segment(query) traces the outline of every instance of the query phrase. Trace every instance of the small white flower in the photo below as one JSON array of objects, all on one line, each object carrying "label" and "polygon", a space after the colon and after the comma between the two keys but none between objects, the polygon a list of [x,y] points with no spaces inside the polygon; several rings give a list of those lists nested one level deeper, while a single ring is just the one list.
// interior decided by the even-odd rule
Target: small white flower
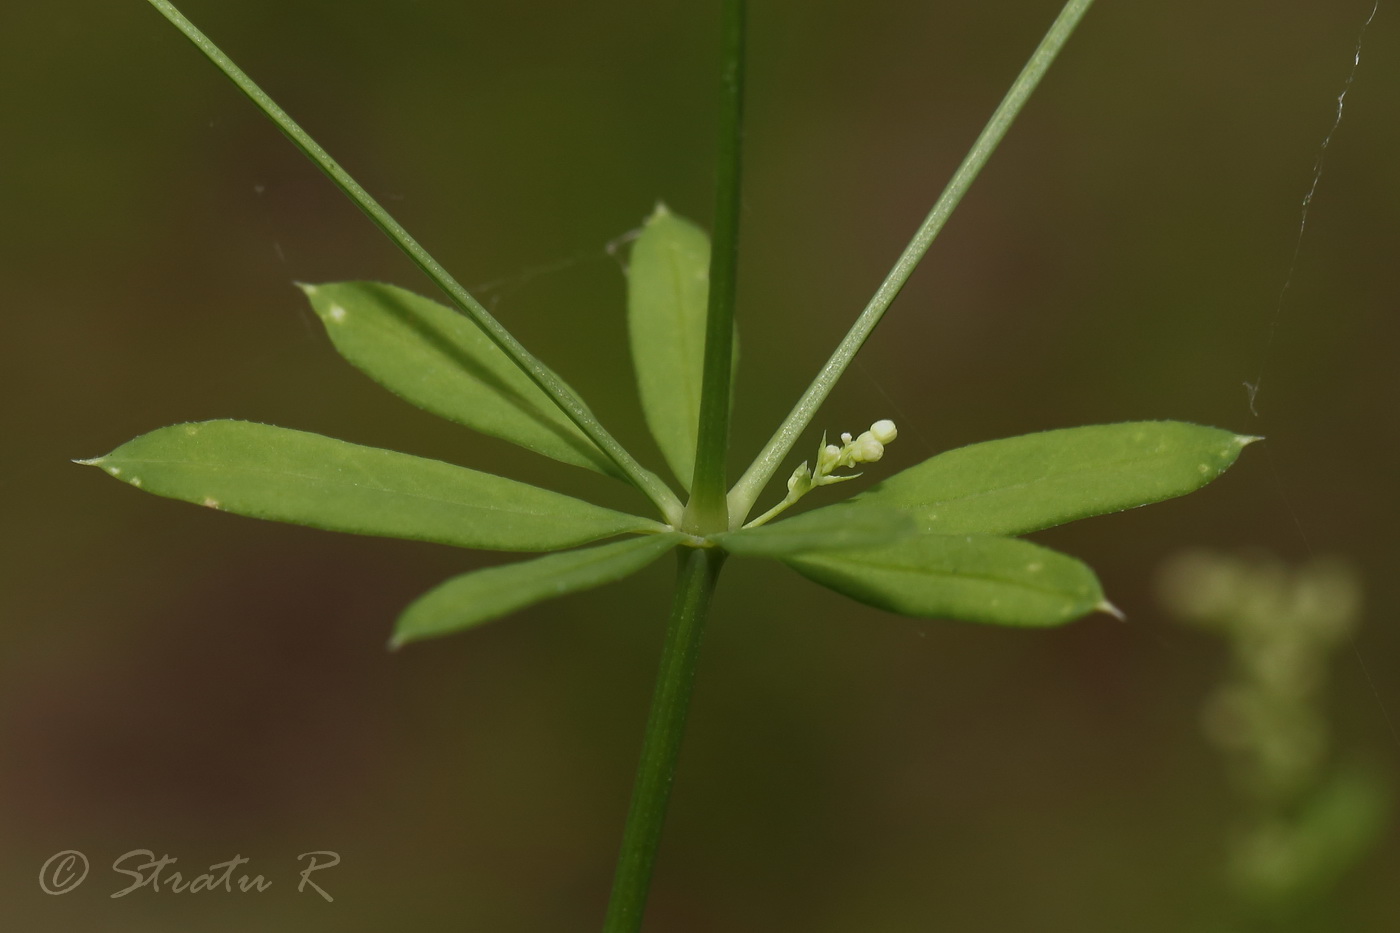
[{"label": "small white flower", "polygon": [[896,439],[897,435],[897,429],[895,424],[892,420],[886,419],[882,419],[872,424],[869,433],[884,446]]},{"label": "small white flower", "polygon": [[852,444],[853,458],[855,462],[875,462],[882,458],[884,451],[884,445],[869,432],[865,432]]}]

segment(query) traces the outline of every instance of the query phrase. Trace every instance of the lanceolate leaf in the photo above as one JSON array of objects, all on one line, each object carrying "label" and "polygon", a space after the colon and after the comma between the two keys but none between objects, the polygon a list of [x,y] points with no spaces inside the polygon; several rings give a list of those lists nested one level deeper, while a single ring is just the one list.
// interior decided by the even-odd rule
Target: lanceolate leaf
[{"label": "lanceolate leaf", "polygon": [[856,502],[842,502],[769,524],[714,536],[715,542],[732,553],[740,555],[783,558],[812,552],[872,547],[896,543],[915,534],[916,524],[907,511],[866,505]]},{"label": "lanceolate leaf", "polygon": [[395,286],[367,281],[302,286],[337,350],[351,363],[400,397],[432,413],[564,462],[617,476],[616,467],[498,347],[467,317],[448,307]]},{"label": "lanceolate leaf", "polygon": [[84,463],[98,466],[115,477],[153,493],[243,515],[354,533],[424,540],[472,548],[529,551],[561,549],[627,532],[652,531],[665,527],[647,519],[606,509],[565,495],[490,474],[393,451],[361,446],[319,435],[248,422],[214,421],[170,426],[131,440],[110,454]]},{"label": "lanceolate leaf", "polygon": [[453,633],[500,617],[535,603],[619,580],[636,572],[675,547],[682,537],[674,533],[644,536],[463,574],[444,582],[411,604],[398,620],[391,644],[396,647],[411,641]]},{"label": "lanceolate leaf", "polygon": [[692,479],[700,410],[707,305],[710,246],[704,231],[672,213],[663,205],[658,205],[632,248],[628,268],[628,318],[631,350],[646,422],[674,475],[688,489]]},{"label": "lanceolate leaf", "polygon": [[1067,622],[1100,608],[1111,612],[1092,569],[1072,557],[1014,538],[922,534],[894,545],[858,550],[824,552],[784,558],[785,562],[807,577],[863,603],[909,616],[946,618],[1014,626],[1050,626]]},{"label": "lanceolate leaf", "polygon": [[867,504],[907,509],[914,514],[922,531],[941,534],[1019,535],[1081,518],[1119,511],[1190,493],[1213,480],[1233,463],[1244,446],[1258,438],[1180,422],[1160,421],[1111,424],[1048,431],[971,445],[939,454],[878,484],[856,500]]}]

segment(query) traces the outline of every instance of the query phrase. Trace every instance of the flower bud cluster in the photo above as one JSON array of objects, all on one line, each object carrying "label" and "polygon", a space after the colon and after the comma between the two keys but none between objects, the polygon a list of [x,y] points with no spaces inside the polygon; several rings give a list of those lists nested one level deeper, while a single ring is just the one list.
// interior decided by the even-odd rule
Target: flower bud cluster
[{"label": "flower bud cluster", "polygon": [[841,445],[829,444],[824,437],[817,455],[815,471],[804,461],[794,472],[787,482],[788,494],[783,506],[794,502],[813,488],[855,478],[861,474],[833,475],[835,470],[853,467],[858,464],[878,461],[882,458],[885,446],[897,438],[897,428],[892,420],[882,419],[871,425],[870,429],[853,438],[849,432],[840,435]]},{"label": "flower bud cluster", "polygon": [[853,467],[857,464],[879,461],[882,457],[885,445],[897,438],[897,428],[891,420],[886,419],[875,422],[870,429],[853,439],[851,433],[844,433],[840,436],[843,445],[824,444],[818,454],[814,480],[817,485],[823,484],[822,480],[835,481],[848,477],[830,478],[831,473],[836,469]]}]

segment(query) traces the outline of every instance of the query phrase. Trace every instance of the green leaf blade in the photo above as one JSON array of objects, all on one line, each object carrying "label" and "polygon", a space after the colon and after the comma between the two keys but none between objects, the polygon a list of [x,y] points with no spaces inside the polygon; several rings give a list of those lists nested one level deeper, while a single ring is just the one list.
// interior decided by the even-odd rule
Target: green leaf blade
[{"label": "green leaf blade", "polygon": [[466,316],[446,306],[396,286],[371,282],[347,282],[301,286],[336,349],[345,359],[388,390],[427,411],[491,436],[500,438],[554,459],[618,477],[621,472],[563,413],[535,382]]},{"label": "green leaf blade", "polygon": [[713,536],[712,540],[734,555],[781,558],[821,551],[858,549],[892,544],[912,536],[916,530],[916,524],[909,512],[848,501],[824,507],[773,523]]},{"label": "green leaf blade", "polygon": [[939,454],[882,482],[856,500],[911,511],[922,531],[939,534],[1020,535],[1070,521],[1132,508],[1190,493],[1215,479],[1235,461],[1243,447],[1257,438],[1181,422],[1161,421],[1099,425],[1055,430],[975,444]]},{"label": "green leaf blade", "polygon": [[648,532],[665,528],[654,521],[603,508],[565,495],[486,473],[398,452],[357,445],[319,435],[251,422],[212,421],[164,427],[127,442],[109,455],[89,461],[115,477],[150,492],[238,514],[343,532],[430,541],[470,548],[522,551],[555,550],[629,532]]},{"label": "green leaf blade", "polygon": [[678,545],[682,536],[672,533],[634,538],[511,564],[474,571],[447,580],[412,603],[398,618],[390,647],[462,631],[543,601],[617,581],[642,569]]},{"label": "green leaf blade", "polygon": [[1091,568],[1074,558],[1022,540],[1012,538],[923,534],[891,546],[847,551],[816,553],[783,559],[802,575],[860,602],[903,615],[1025,627],[1045,627],[1067,623],[1097,609],[1112,611]]},{"label": "green leaf blade", "polygon": [[692,480],[700,414],[709,283],[710,245],[702,229],[658,205],[632,247],[628,268],[628,323],[631,351],[646,423],[674,475],[687,490]]}]

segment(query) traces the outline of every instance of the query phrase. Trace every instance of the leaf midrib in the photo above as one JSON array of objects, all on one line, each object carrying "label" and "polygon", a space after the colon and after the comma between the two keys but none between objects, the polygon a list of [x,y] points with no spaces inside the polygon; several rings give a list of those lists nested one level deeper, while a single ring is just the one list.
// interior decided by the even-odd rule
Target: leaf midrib
[{"label": "leaf midrib", "polygon": [[[936,507],[948,504],[972,501],[1004,492],[1024,490],[1054,479],[1070,479],[1100,472],[1121,470],[1129,467],[1145,465],[1150,458],[1145,456],[1104,462],[1093,467],[1042,475],[1033,479],[1018,483],[1008,484],[977,492],[940,499],[930,499],[921,501],[905,507]],[[879,494],[877,490],[872,492],[872,496]]]},{"label": "leaf midrib", "polygon": [[[215,466],[196,460],[131,458],[121,458],[119,463],[180,466],[191,470],[236,472],[254,476],[292,478],[344,488],[362,488],[381,493],[386,493],[438,504],[448,504],[470,509],[540,517],[558,517],[558,513],[548,511],[542,512],[521,508],[511,509],[493,505],[465,503],[459,500],[444,498],[422,493],[408,491],[387,486],[337,479],[285,470],[277,471],[252,467]],[[580,500],[573,500],[590,508],[647,521],[640,516],[633,516]]]},{"label": "leaf midrib", "polygon": [[[1055,589],[1042,585],[1038,586],[1031,583],[992,576],[985,573],[969,573],[941,570],[919,570],[880,564],[844,557],[840,561],[857,567],[906,576],[923,577],[936,577],[977,580],[985,582],[1018,587],[1036,592],[1062,596],[1068,593],[1076,598],[1080,595],[1063,589]],[[802,563],[800,557],[793,562]],[[814,562],[819,562],[821,558],[816,558]]]}]

